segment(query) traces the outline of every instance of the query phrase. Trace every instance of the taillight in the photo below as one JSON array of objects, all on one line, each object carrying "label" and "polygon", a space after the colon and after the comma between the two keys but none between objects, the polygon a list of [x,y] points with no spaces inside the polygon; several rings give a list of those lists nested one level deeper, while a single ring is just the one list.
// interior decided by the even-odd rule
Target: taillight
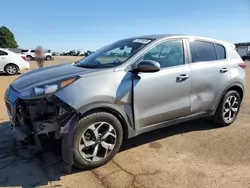
[{"label": "taillight", "polygon": [[243,69],[247,68],[246,67],[246,63],[242,62],[243,63],[240,63],[237,65]]},{"label": "taillight", "polygon": [[27,61],[27,58],[25,56],[21,56],[23,60]]}]

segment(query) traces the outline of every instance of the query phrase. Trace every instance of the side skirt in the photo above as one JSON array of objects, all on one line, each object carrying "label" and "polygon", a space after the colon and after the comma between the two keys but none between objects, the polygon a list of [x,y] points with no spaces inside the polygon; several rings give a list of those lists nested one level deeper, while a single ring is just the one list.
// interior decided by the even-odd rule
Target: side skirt
[{"label": "side skirt", "polygon": [[173,125],[181,123],[192,120],[196,119],[210,116],[212,114],[209,112],[202,112],[194,114],[193,114],[183,117],[182,117],[175,119],[159,123],[148,126],[139,130],[134,130],[133,133],[130,134],[128,138],[131,138],[144,133],[159,129]]}]

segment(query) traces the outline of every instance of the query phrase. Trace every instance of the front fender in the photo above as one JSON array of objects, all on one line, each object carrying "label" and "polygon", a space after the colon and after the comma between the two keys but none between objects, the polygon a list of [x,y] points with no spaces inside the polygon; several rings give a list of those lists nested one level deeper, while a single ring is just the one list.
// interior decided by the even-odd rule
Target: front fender
[{"label": "front fender", "polygon": [[71,173],[72,169],[71,170],[73,163],[73,152],[72,148],[73,140],[73,136],[76,125],[79,119],[79,115],[78,114],[74,114],[76,115],[73,115],[65,125],[65,126],[61,128],[60,134],[64,135],[63,136],[62,139],[61,148],[62,158],[64,163],[66,167],[66,171],[70,173]]},{"label": "front fender", "polygon": [[[77,110],[82,115],[90,111],[100,109],[106,110],[110,112],[120,116],[124,122],[123,123],[123,128],[125,132],[125,138],[128,138],[133,137],[134,133],[134,128],[133,113],[132,109],[130,105],[124,105],[123,108],[117,104],[114,104],[106,102],[96,102],[89,104],[85,105]],[[118,103],[120,102],[115,102]]]}]

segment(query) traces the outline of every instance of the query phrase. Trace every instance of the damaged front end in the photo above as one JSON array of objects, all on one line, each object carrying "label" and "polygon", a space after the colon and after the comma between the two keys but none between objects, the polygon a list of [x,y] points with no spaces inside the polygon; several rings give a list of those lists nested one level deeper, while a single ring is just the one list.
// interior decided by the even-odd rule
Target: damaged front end
[{"label": "damaged front end", "polygon": [[13,132],[14,138],[22,143],[28,144],[36,153],[42,151],[43,139],[50,138],[57,140],[62,138],[62,157],[64,162],[68,168],[66,169],[71,171],[71,167],[73,163],[73,155],[71,146],[74,128],[77,121],[78,115],[76,110],[56,96],[52,94],[53,95],[46,95],[42,97],[30,99],[24,99],[20,97],[18,92],[11,87],[10,86],[5,95],[5,101],[8,113],[12,124],[11,128]]},{"label": "damaged front end", "polygon": [[[15,127],[19,127],[27,135],[23,141],[25,142],[34,143],[33,135],[42,135],[44,134],[48,136],[59,140],[62,136],[61,131],[62,128],[73,115],[75,113],[74,109],[69,106],[65,103],[62,102],[58,97],[52,96],[53,97],[30,100],[25,100],[19,99],[16,103],[16,120]],[[37,150],[39,151],[40,149],[38,146]]]}]

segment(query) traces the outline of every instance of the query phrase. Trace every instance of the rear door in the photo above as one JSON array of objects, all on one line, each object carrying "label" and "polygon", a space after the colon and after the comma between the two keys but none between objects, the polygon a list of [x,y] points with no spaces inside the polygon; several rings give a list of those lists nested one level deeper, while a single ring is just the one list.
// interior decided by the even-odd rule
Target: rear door
[{"label": "rear door", "polygon": [[0,71],[4,71],[4,68],[5,66],[8,62],[8,53],[4,51],[0,50]]},{"label": "rear door", "polygon": [[190,63],[192,78],[191,94],[190,98],[191,102],[191,112],[194,113],[205,111],[212,110],[216,101],[221,93],[227,85],[231,77],[230,72],[230,66],[228,63],[226,55],[226,49],[223,45],[215,43],[209,41],[199,40],[187,40],[190,52]]}]

